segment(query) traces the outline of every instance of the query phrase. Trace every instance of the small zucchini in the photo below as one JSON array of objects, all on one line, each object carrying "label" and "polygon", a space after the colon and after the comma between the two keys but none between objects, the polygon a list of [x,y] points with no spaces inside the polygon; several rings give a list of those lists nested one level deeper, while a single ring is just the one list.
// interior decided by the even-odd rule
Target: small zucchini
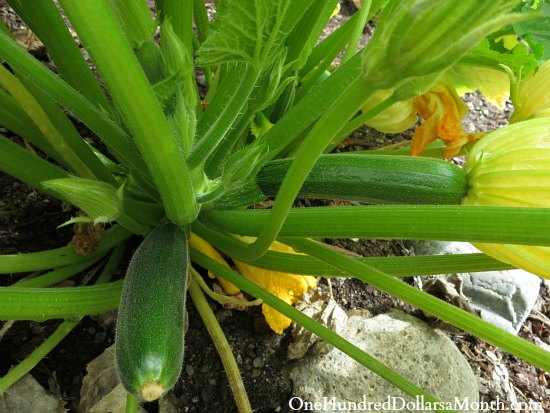
[{"label": "small zucchini", "polygon": [[[306,179],[299,193],[299,197],[322,199],[345,200],[387,204],[458,204],[467,192],[468,180],[466,173],[459,167],[449,162],[431,158],[400,156],[349,154],[328,154],[319,158]],[[293,159],[281,159],[267,163],[259,172],[256,178],[257,185],[266,196],[276,195]]]},{"label": "small zucchini", "polygon": [[122,383],[128,392],[146,401],[155,400],[174,386],[181,372],[184,349],[184,318],[188,273],[188,244],[186,231],[180,227],[170,223],[164,223],[154,228],[146,237],[134,254],[127,270],[118,315],[116,330],[115,350],[117,370]]}]

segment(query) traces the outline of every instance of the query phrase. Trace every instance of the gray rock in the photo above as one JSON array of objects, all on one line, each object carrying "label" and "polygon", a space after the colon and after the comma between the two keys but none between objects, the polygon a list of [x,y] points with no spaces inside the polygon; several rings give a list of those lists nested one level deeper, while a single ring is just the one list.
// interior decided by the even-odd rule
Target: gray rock
[{"label": "gray rock", "polygon": [[[517,334],[522,324],[529,315],[536,301],[539,292],[541,279],[535,275],[519,269],[517,270],[468,273],[460,274],[463,280],[462,292],[468,297],[472,306],[480,311],[481,318],[512,333]],[[416,241],[412,244],[416,255],[430,255],[468,253],[480,252],[469,243],[459,242]]]},{"label": "gray rock", "polygon": [[[442,401],[467,400],[471,403],[477,403],[479,397],[476,378],[467,362],[449,338],[416,318],[398,311],[367,318],[359,311],[349,312],[349,320],[340,334],[345,338]],[[300,403],[307,401],[318,404],[312,406],[314,411],[322,412],[337,411],[353,411],[357,407],[362,407],[364,411],[369,411],[358,403],[394,402],[397,406],[380,406],[375,410],[372,403],[369,410],[406,412],[421,411],[417,407],[400,409],[400,404],[415,401],[395,387],[336,349],[325,355],[308,355],[296,363],[291,370],[290,375],[294,383],[295,398],[290,401],[292,407],[300,407]],[[332,403],[339,403],[355,402],[359,405],[340,404],[336,407]]]},{"label": "gray rock", "polygon": [[47,393],[43,387],[29,374],[26,374],[6,391],[0,395],[0,413],[30,412],[53,413],[64,413],[68,411],[64,407],[65,403],[52,394]]}]

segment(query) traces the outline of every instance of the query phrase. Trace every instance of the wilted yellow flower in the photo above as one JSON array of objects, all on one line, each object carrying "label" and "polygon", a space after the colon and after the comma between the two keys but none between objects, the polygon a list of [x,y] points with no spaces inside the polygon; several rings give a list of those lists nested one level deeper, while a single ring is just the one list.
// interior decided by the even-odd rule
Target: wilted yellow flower
[{"label": "wilted yellow flower", "polygon": [[[414,107],[412,99],[399,101],[392,105],[377,115],[369,119],[366,123],[366,125],[384,133],[400,133],[408,129],[414,125],[418,118],[417,113]],[[367,112],[386,99],[394,93],[390,90],[376,90],[362,107],[362,112]]]},{"label": "wilted yellow flower", "polygon": [[[477,143],[467,155],[465,169],[469,176],[469,189],[467,195],[463,200],[464,205],[508,206],[517,207],[550,207],[550,118],[543,118],[509,125],[489,134]],[[524,245],[474,243],[476,247],[490,256],[545,278],[550,278],[550,247]]]},{"label": "wilted yellow flower", "polygon": [[480,138],[480,134],[466,133],[462,128],[461,121],[467,112],[467,108],[454,89],[446,83],[439,81],[427,93],[413,99],[415,109],[424,118],[424,122],[417,128],[412,138],[411,151],[411,155],[419,155],[425,147],[437,139],[443,140],[447,146],[444,153],[447,158],[457,155],[459,153],[462,146],[469,142]]},{"label": "wilted yellow flower", "polygon": [[[300,299],[305,292],[316,286],[317,282],[316,278],[312,276],[299,275],[283,273],[259,268],[234,260],[238,269],[241,274],[261,287],[272,293],[282,300],[289,304],[293,304]],[[290,326],[292,320],[277,311],[264,303],[262,306],[262,312],[271,329],[277,333],[282,335],[283,330]],[[291,248],[278,242],[275,242],[271,245],[270,250],[287,253],[298,254]]]},{"label": "wilted yellow flower", "polygon": [[535,118],[547,117],[550,116],[550,61],[547,61],[539,67],[537,71],[521,80],[515,89],[515,93],[512,93],[512,102],[514,106],[514,112],[510,120],[514,122]]}]

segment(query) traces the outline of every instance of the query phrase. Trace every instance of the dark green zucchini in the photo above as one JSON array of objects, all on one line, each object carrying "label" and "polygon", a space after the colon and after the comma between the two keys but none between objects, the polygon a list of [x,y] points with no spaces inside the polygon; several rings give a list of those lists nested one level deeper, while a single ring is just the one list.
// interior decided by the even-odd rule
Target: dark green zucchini
[{"label": "dark green zucchini", "polygon": [[122,383],[128,392],[146,401],[154,400],[173,387],[181,372],[184,349],[184,317],[189,263],[187,234],[185,230],[173,224],[167,223],[155,227],[146,237],[134,254],[126,274],[117,320],[115,348],[117,370]]},{"label": "dark green zucchini", "polygon": [[[467,192],[468,181],[466,173],[459,167],[449,162],[431,158],[399,156],[350,154],[321,155],[306,179],[299,193],[299,197],[308,198],[357,201],[387,204],[458,204]],[[256,178],[257,185],[266,196],[275,196],[293,159],[281,159],[267,163],[259,172]]]}]

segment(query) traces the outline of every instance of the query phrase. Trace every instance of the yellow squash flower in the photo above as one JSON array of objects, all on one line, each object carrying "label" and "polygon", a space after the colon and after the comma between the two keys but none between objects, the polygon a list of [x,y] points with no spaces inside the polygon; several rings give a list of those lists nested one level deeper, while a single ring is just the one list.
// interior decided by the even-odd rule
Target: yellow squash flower
[{"label": "yellow squash flower", "polygon": [[[302,275],[290,274],[258,268],[233,259],[233,261],[242,275],[289,304],[293,304],[300,299],[305,292],[316,286],[317,282],[315,277]],[[262,304],[262,312],[270,328],[278,334],[282,334],[283,330],[289,327],[292,321],[288,318],[265,304]],[[192,232],[189,241],[190,245],[202,253],[214,259],[228,268],[231,268],[220,254],[212,245]],[[235,295],[241,291],[231,283],[218,276],[218,281],[228,295]],[[291,248],[278,242],[275,242],[271,245],[270,250],[293,254],[298,254]],[[240,237],[247,242],[251,242],[254,240],[249,237]],[[215,278],[215,274],[209,273],[210,278]]]},{"label": "yellow squash flower", "polygon": [[[236,266],[241,274],[251,281],[272,293],[282,300],[289,304],[293,304],[300,299],[305,292],[317,285],[316,277],[283,273],[259,268],[234,260]],[[262,312],[271,329],[277,333],[282,335],[283,330],[290,326],[292,320],[277,311],[264,303],[262,306]],[[298,254],[291,248],[278,242],[274,242],[271,246],[269,250],[293,254]]]},{"label": "yellow squash flower", "polygon": [[[412,99],[408,99],[397,102],[367,121],[366,125],[384,133],[400,133],[412,127],[416,122],[418,118]],[[390,90],[376,90],[362,107],[362,112],[367,112],[394,93]]]},{"label": "yellow squash flower", "polygon": [[[469,176],[469,189],[467,195],[463,200],[464,205],[508,206],[515,207],[550,207],[550,118],[542,118],[509,125],[491,133],[475,144],[467,155],[465,169]],[[525,245],[474,243],[476,247],[492,257],[550,280],[550,247]]]},{"label": "yellow squash flower", "polygon": [[[416,122],[420,113],[424,121],[415,131],[412,139],[411,150],[411,155],[419,155],[431,143],[438,139],[443,140],[447,146],[444,152],[447,158],[457,155],[464,144],[480,138],[483,134],[466,133],[463,129],[461,123],[467,112],[467,107],[458,95],[453,86],[443,81],[439,81],[423,95],[411,99],[399,101],[367,121],[367,125],[384,133],[400,133],[413,126]],[[362,108],[362,112],[367,112],[392,94],[392,90],[378,90],[369,98]]]},{"label": "yellow squash flower", "polygon": [[536,72],[524,78],[514,87],[515,91],[512,95],[512,101],[515,109],[510,122],[516,122],[529,119],[545,117],[550,116],[550,61],[547,61],[540,66]]},{"label": "yellow squash flower", "polygon": [[[209,243],[192,232],[189,239],[189,245],[206,255],[215,260],[219,263],[230,269],[232,269],[225,260],[217,250]],[[220,277],[219,276],[218,281],[224,290],[226,294],[231,295],[237,295],[241,290],[228,281]],[[209,271],[208,274],[210,278],[216,278],[215,274],[214,274]]]},{"label": "yellow squash flower", "polygon": [[427,93],[413,99],[415,109],[424,118],[424,122],[416,129],[412,139],[411,150],[411,155],[419,155],[426,146],[438,139],[443,140],[447,146],[444,151],[445,157],[449,158],[458,154],[460,150],[466,143],[480,138],[481,134],[467,133],[462,129],[461,121],[467,112],[467,107],[457,94],[454,88],[446,83],[439,81]]}]

